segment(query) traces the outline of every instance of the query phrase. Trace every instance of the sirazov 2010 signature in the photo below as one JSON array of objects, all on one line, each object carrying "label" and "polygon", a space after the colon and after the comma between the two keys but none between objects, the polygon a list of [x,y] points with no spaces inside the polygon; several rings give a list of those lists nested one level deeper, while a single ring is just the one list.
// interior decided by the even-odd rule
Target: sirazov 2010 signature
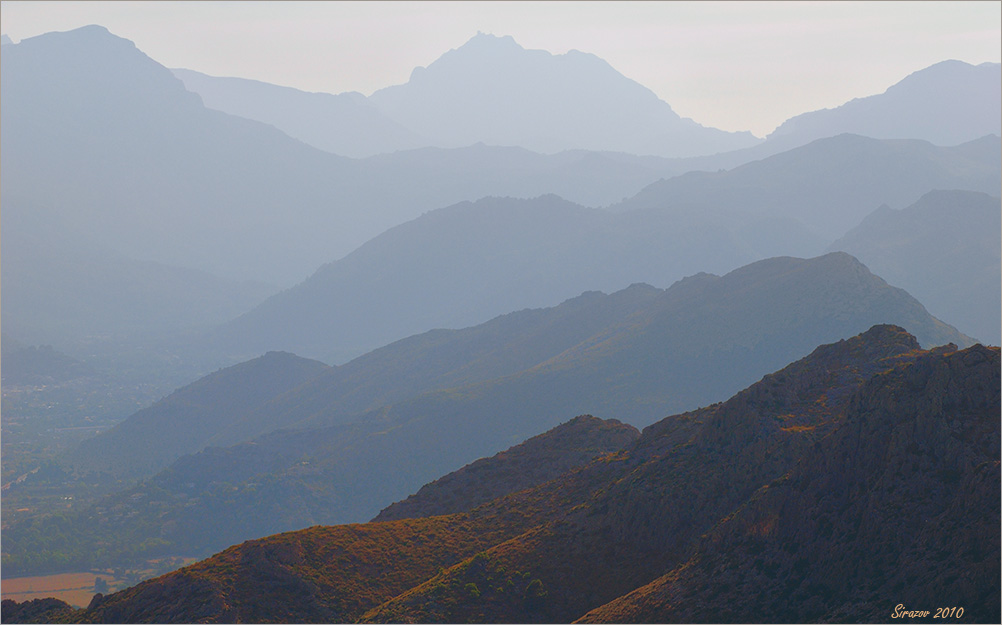
[{"label": "sirazov 2010 signature", "polygon": [[[922,618],[930,616],[930,611],[922,610],[914,610],[910,611],[905,608],[904,604],[898,604],[890,618]],[[964,612],[964,607],[944,607],[942,608],[937,608],[933,618],[961,618]]]}]

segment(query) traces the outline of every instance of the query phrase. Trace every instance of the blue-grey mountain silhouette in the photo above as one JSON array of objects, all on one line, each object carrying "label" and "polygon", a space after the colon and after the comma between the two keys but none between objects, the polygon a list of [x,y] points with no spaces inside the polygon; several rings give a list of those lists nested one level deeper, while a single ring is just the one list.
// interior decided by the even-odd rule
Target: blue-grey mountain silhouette
[{"label": "blue-grey mountain silhouette", "polygon": [[865,218],[861,223],[832,244],[829,249],[849,252],[891,284],[903,288],[920,300],[932,314],[987,344],[998,345],[1002,339],[1002,209],[999,198],[982,193],[954,190],[930,192],[910,206],[895,210],[883,205]]},{"label": "blue-grey mountain silhouette", "polygon": [[479,142],[496,145],[517,145],[541,152],[555,152],[568,149],[606,150],[677,157],[724,152],[749,146],[761,141],[748,132],[732,133],[706,127],[680,116],[650,90],[622,75],[597,56],[575,50],[558,56],[542,50],[525,50],[510,36],[501,37],[480,33],[458,48],[449,51],[427,67],[416,67],[407,83],[378,90],[368,98],[389,117],[415,132],[453,148]]}]

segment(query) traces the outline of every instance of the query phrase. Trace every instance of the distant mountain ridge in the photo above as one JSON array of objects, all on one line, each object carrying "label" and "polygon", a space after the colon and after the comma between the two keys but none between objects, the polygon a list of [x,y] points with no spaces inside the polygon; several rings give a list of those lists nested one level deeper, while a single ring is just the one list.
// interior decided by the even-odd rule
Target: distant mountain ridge
[{"label": "distant mountain ridge", "polygon": [[904,208],[931,190],[959,189],[994,194],[1002,187],[1002,137],[988,136],[951,147],[940,147],[921,140],[878,140],[852,134],[839,134],[724,171],[713,172],[695,171],[654,183],[611,209],[621,211],[658,206],[678,209],[690,209],[694,205],[709,209],[729,209],[734,216],[792,220],[807,227],[808,231],[823,239],[834,240],[855,226],[873,210],[882,204]]},{"label": "distant mountain ridge", "polygon": [[355,158],[428,146],[430,142],[386,117],[360,93],[327,94],[323,93],[311,93],[252,80],[237,78],[220,78],[185,69],[171,69],[172,73],[182,80],[187,90],[198,93],[206,107],[273,125],[294,138],[329,152]]},{"label": "distant mountain ridge", "polygon": [[[940,146],[956,145],[991,135],[1002,136],[999,119],[1001,66],[996,63],[969,64],[951,59],[909,74],[882,93],[854,99],[837,107],[803,113],[785,121],[761,142],[749,141],[743,146],[732,140],[730,147],[717,140],[715,149],[675,160],[678,171],[728,169],[824,138],[849,133],[880,139],[918,139]],[[609,71],[595,56],[572,51],[565,55],[547,55],[543,51],[522,49],[512,38],[480,34],[459,48],[451,51],[427,68],[416,68],[411,79],[416,83],[385,88],[365,101],[370,105],[386,99],[383,106],[401,108],[413,123],[430,133],[420,145],[467,145],[479,142],[500,145],[521,145],[537,151],[553,152],[557,139],[529,136],[524,128],[493,129],[487,119],[476,121],[459,112],[453,116],[469,125],[465,132],[449,127],[435,131],[444,122],[431,119],[440,114],[430,102],[438,97],[437,106],[444,110],[450,106],[449,92],[458,100],[476,95],[462,94],[466,86],[479,83],[466,75],[479,65],[502,75],[521,73],[515,85],[534,74],[525,67],[560,73],[565,78],[549,81],[564,83],[592,59],[590,70],[597,76]],[[333,106],[326,118],[307,112],[321,96],[354,101],[353,110],[365,99],[361,94],[309,94],[247,80],[209,77],[186,70],[174,70],[192,90],[200,93],[213,108],[271,123],[295,137],[322,148],[352,156],[418,147],[409,139],[401,139],[395,148],[380,141],[387,131],[374,130],[372,148],[347,147],[348,136],[330,136],[324,127],[343,123]],[[678,123],[679,119],[666,104],[660,111],[650,103],[650,96],[631,81],[611,81],[608,88],[641,102],[650,129]],[[591,149],[685,157],[656,144],[654,138],[626,140],[621,137],[598,140]],[[582,139],[600,131],[595,127],[574,130],[572,139],[564,138],[562,150],[580,146]],[[260,92],[266,88],[276,94],[285,91],[286,99],[267,97],[261,103],[250,102],[244,97],[249,90]],[[494,95],[493,101],[508,101],[520,87],[516,86]],[[621,127],[625,121],[595,122],[605,128]],[[573,123],[559,119],[542,133]],[[506,111],[486,117],[502,124]],[[542,114],[538,112],[521,114],[520,123]],[[495,102],[479,102],[468,107],[491,107]],[[440,74],[432,86],[427,71]],[[433,133],[451,133],[452,143]],[[476,91],[484,94],[494,87],[481,85]],[[417,92],[408,103],[402,91]],[[688,119],[678,128],[695,130]],[[307,121],[316,131],[305,132]],[[345,109],[346,120],[356,114]],[[612,108],[592,114],[607,115]],[[629,137],[630,129],[617,128]],[[635,114],[637,103],[627,106]],[[562,68],[544,70],[547,64]]]},{"label": "distant mountain ridge", "polygon": [[1002,64],[985,62],[976,66],[955,60],[938,63],[909,75],[880,94],[856,98],[837,107],[804,113],[787,120],[768,135],[762,143],[729,153],[686,159],[679,169],[712,171],[732,168],[804,145],[818,139],[848,133],[879,139],[909,139],[926,141],[941,147],[955,146],[991,136],[1002,137],[1000,117],[1000,83],[1002,79]]},{"label": "distant mountain ridge", "polygon": [[619,450],[635,440],[640,434],[636,429],[613,419],[605,421],[588,415],[582,415],[489,458],[483,458],[422,487],[418,492],[384,509],[372,521],[378,522],[467,512],[493,499],[543,484],[577,467],[583,466],[590,460]]},{"label": "distant mountain ridge", "polygon": [[173,69],[189,90],[198,93],[210,108],[268,123],[309,144],[344,156],[361,157],[421,147],[457,148],[481,143],[493,146],[517,146],[545,154],[576,150],[604,151],[677,158],[725,152],[757,144],[762,141],[747,132],[732,133],[705,127],[676,113],[648,89],[616,72],[609,64],[594,55],[573,50],[563,55],[521,48],[512,37],[480,33],[461,46],[447,52],[427,67],[415,67],[407,84],[384,87],[367,98],[360,93],[322,94],[305,92],[251,80],[208,76],[189,69]]},{"label": "distant mountain ridge", "polygon": [[939,190],[928,193],[910,206],[895,210],[883,205],[828,248],[851,253],[893,285],[902,287],[921,301],[931,314],[948,321],[963,331],[987,344],[998,345],[1002,339],[1002,214],[998,195],[956,190]]},{"label": "distant mountain ridge", "polygon": [[984,63],[975,66],[956,60],[947,60],[915,72],[888,88],[884,93],[855,99],[838,107],[805,113],[789,119],[767,136],[767,143],[775,143],[777,147],[803,144],[816,139],[843,133],[851,133],[879,139],[921,139],[940,146],[957,145],[989,135],[1002,136],[1002,122],[998,113],[1002,108],[1002,63]]},{"label": "distant mountain ridge", "polygon": [[89,26],[67,32],[45,34],[6,46],[3,55],[3,193],[33,206],[41,223],[55,223],[100,247],[136,259],[202,270],[225,278],[291,285],[321,264],[344,255],[373,236],[424,211],[493,194],[530,196],[559,191],[585,203],[603,204],[621,199],[674,170],[663,161],[608,157],[611,167],[598,167],[588,154],[576,153],[551,158],[526,151],[474,146],[457,155],[441,151],[420,151],[388,159],[352,160],[309,146],[267,124],[209,109],[170,71],[103,27]]},{"label": "distant mountain ridge", "polygon": [[540,50],[525,50],[510,36],[501,37],[480,33],[461,46],[446,53],[427,67],[416,67],[407,83],[382,89],[370,95],[369,100],[391,118],[425,136],[434,137],[450,148],[480,142],[498,145],[518,145],[544,153],[573,149],[606,150],[665,156],[692,156],[732,150],[759,142],[749,133],[730,133],[705,127],[679,116],[650,90],[623,76],[598,57],[574,50],[559,56]]},{"label": "distant mountain ridge", "polygon": [[374,347],[431,328],[467,327],[521,307],[552,306],[585,290],[615,291],[638,281],[661,287],[698,272],[725,273],[757,260],[776,256],[813,257],[883,203],[903,208],[937,187],[989,192],[1002,186],[1002,139],[988,138],[948,149],[917,141],[881,141],[843,134],[728,171],[691,173],[657,182],[607,211],[582,207],[550,195],[529,200],[495,197],[436,210],[384,232],[340,260],[322,266],[304,282],[274,296],[208,337],[231,353],[248,357],[266,350],[284,350],[339,364]]}]

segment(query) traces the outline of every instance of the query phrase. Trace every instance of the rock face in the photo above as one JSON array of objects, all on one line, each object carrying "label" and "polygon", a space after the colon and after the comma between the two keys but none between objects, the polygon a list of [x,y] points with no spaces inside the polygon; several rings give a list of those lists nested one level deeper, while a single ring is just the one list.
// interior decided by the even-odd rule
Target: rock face
[{"label": "rock face", "polygon": [[72,619],[73,615],[78,611],[66,602],[52,598],[41,598],[18,602],[8,599],[2,600],[2,621],[8,623],[50,623],[59,622],[65,619]]},{"label": "rock face", "polygon": [[515,492],[459,514],[306,530],[245,543],[192,566],[105,598],[76,617],[87,622],[319,620],[394,622],[733,622],[888,621],[898,604],[909,610],[964,607],[964,621],[999,621],[999,349],[980,346],[922,351],[912,336],[895,326],[877,326],[860,336],[825,346],[719,404],[661,420],[625,448],[530,489]]},{"label": "rock face", "polygon": [[842,427],[821,442],[794,470],[758,490],[748,504],[714,528],[691,558],[659,579],[583,617],[586,622],[686,622],[744,620],[780,622],[843,621],[888,622],[899,604],[912,611],[961,606],[968,622],[993,622],[999,619],[999,350],[978,345],[960,352],[924,354],[908,364],[873,378],[850,400]]}]

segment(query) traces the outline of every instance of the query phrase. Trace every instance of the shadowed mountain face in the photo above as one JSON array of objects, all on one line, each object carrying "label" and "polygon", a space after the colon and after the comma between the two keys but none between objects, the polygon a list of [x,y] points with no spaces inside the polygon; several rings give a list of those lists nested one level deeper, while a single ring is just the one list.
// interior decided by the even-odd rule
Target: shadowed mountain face
[{"label": "shadowed mountain face", "polygon": [[[320,527],[244,543],[195,565],[98,600],[74,617],[88,622],[257,621],[261,620],[411,622],[568,622],[582,617],[597,622],[746,621],[810,621],[849,618],[865,622],[886,621],[897,602],[918,609],[953,602],[967,606],[967,616],[978,623],[998,621],[999,353],[997,348],[942,349],[924,353],[901,328],[878,326],[860,336],[822,347],[722,403],[661,420],[629,446],[545,483],[456,514],[330,528]],[[497,472],[484,471],[483,486],[490,489]],[[467,468],[464,480],[474,489],[478,477]],[[261,582],[281,579],[281,593]]]},{"label": "shadowed mountain face", "polygon": [[999,402],[999,349],[980,346],[946,355],[929,355],[870,380],[849,402],[843,424],[790,472],[761,488],[744,505],[702,537],[692,557],[657,580],[584,616],[583,622],[690,622],[759,619],[772,622],[861,621],[887,622],[899,610],[934,610],[947,605],[964,607],[963,618],[975,622],[999,621]]},{"label": "shadowed mountain face", "polygon": [[891,284],[903,288],[920,300],[931,313],[986,343],[997,345],[1001,342],[1002,310],[1002,259],[999,254],[1002,249],[1002,212],[999,198],[980,193],[960,191],[934,191],[910,206],[896,211],[884,205],[866,217],[860,224],[830,246],[831,250],[841,250],[852,254]]},{"label": "shadowed mountain face", "polygon": [[[209,448],[181,459],[147,481],[77,514],[63,533],[67,547],[88,555],[90,543],[108,542],[108,553],[126,553],[125,546],[143,544],[146,556],[178,552],[204,554],[249,538],[313,525],[362,521],[444,473],[497,452],[560,423],[570,414],[593,414],[639,425],[651,424],[664,415],[716,402],[820,343],[852,335],[876,323],[889,320],[914,329],[926,345],[972,341],[931,317],[906,292],[890,287],[847,254],[835,253],[812,260],[785,258],[764,260],[721,277],[701,274],[663,291],[640,285],[609,296],[591,292],[550,310],[518,312],[468,330],[432,332],[396,343],[346,365],[325,372],[296,389],[246,408],[222,425],[211,415],[204,418],[217,440],[247,431],[271,432],[242,445]],[[27,539],[45,533],[43,520],[36,534],[18,527],[5,532],[5,548],[12,555],[45,548]],[[226,397],[228,385],[202,381],[213,397]]]},{"label": "shadowed mountain face", "polygon": [[489,458],[483,458],[422,487],[417,493],[386,508],[373,520],[377,522],[411,518],[419,518],[467,512],[488,501],[544,483],[588,462],[593,459],[619,450],[639,437],[637,429],[614,420],[605,421],[584,414],[547,432]]},{"label": "shadowed mountain face", "polygon": [[481,142],[496,145],[519,145],[542,153],[573,149],[604,150],[664,156],[690,156],[728,151],[755,144],[760,140],[748,133],[730,133],[706,127],[680,117],[651,91],[618,73],[601,58],[574,50],[559,56],[540,50],[525,50],[509,36],[499,37],[480,33],[458,49],[451,50],[429,66],[416,68],[406,84],[381,89],[370,96],[369,101],[398,123],[445,146],[456,147]]}]

